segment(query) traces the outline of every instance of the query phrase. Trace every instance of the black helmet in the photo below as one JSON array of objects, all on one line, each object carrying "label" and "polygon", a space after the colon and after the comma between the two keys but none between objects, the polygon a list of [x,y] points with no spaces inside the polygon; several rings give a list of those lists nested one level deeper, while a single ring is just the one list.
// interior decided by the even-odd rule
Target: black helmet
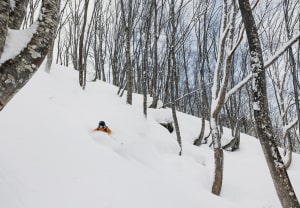
[{"label": "black helmet", "polygon": [[99,124],[99,128],[104,128],[105,126],[105,122],[104,121],[100,121]]}]

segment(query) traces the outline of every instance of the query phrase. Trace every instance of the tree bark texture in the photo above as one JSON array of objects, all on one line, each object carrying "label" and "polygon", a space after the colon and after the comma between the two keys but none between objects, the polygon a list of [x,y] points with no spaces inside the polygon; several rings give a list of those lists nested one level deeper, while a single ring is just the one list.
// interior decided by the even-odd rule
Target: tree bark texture
[{"label": "tree bark texture", "polygon": [[151,103],[150,108],[157,108],[158,101],[157,88],[158,62],[158,40],[159,36],[158,31],[158,26],[157,22],[158,14],[157,1],[155,0],[153,0],[154,8],[154,30],[155,37],[154,35],[153,53],[153,71],[151,91],[151,94],[153,98],[152,105]]},{"label": "tree bark texture", "polygon": [[[227,4],[227,0],[223,0],[223,10],[221,27],[220,44],[218,54],[217,65],[215,69],[214,76],[214,82],[212,88],[212,103],[210,123],[211,124],[212,138],[214,150],[215,162],[215,176],[212,188],[212,193],[219,195],[221,191],[222,186],[223,168],[223,151],[221,145],[221,134],[218,128],[218,120],[219,114],[225,103],[226,93],[229,78],[230,74],[230,70],[232,65],[232,60],[233,54],[226,54],[226,47],[231,50],[234,33],[234,26],[236,13],[236,9],[234,4],[233,10],[233,14],[230,20],[230,25],[231,25],[228,39],[228,31],[226,31],[225,27],[227,24],[227,17],[228,11]],[[225,67],[221,84],[220,85],[221,72],[221,68],[225,54],[226,56],[226,60]],[[227,47],[226,44],[226,40],[229,42]]]},{"label": "tree bark texture", "polygon": [[84,9],[84,18],[80,36],[78,52],[79,53],[78,60],[79,81],[80,86],[83,88],[84,88],[85,84],[85,72],[86,68],[84,60],[84,50],[85,52],[84,43],[84,37],[87,20],[87,14],[88,10],[89,0],[85,0]]},{"label": "tree bark texture", "polygon": [[10,10],[9,23],[9,28],[12,29],[20,29],[23,21],[26,14],[26,10],[29,2],[29,0],[16,0],[15,2],[15,6],[14,8]]},{"label": "tree bark texture", "polygon": [[49,50],[47,55],[47,59],[45,67],[45,72],[50,73],[51,68],[53,60],[53,55],[54,45],[54,41],[55,37],[54,36],[52,43],[50,45]]},{"label": "tree bark texture", "polygon": [[42,2],[41,13],[36,31],[27,46],[20,54],[13,58],[8,60],[0,66],[0,109],[1,111],[9,101],[29,80],[39,67],[47,54],[50,45],[54,36],[53,34],[56,30],[58,22],[57,23],[58,11],[58,7],[55,0],[45,0]]},{"label": "tree bark texture", "polygon": [[171,25],[170,23],[171,29],[171,41],[169,54],[170,74],[170,83],[171,99],[172,105],[171,103],[172,113],[173,119],[178,143],[180,148],[179,155],[182,155],[182,144],[180,130],[178,121],[176,113],[176,109],[175,90],[175,86],[176,64],[175,45],[175,37],[177,30],[177,25],[175,19],[175,1],[173,0],[171,1],[170,12],[170,17]]},{"label": "tree bark texture", "polygon": [[[47,56],[47,59],[45,67],[45,71],[48,73],[50,73],[51,67],[52,67],[53,59],[54,46],[55,40],[57,36],[56,30],[54,34],[53,32],[54,38],[53,36],[52,43],[50,45]],[[60,8],[61,0],[56,0],[57,2],[59,14],[58,22],[60,22],[61,14]],[[59,27],[58,25],[57,27]]]},{"label": "tree bark texture", "polygon": [[8,29],[9,17],[9,0],[2,0],[4,1],[0,1],[0,34],[0,59],[1,57],[3,52],[6,39]]},{"label": "tree bark texture", "polygon": [[220,148],[214,148],[214,152],[215,164],[216,168],[215,166],[214,181],[212,188],[212,193],[217,194],[215,195],[220,195],[221,190],[222,186],[223,176],[223,150]]},{"label": "tree bark texture", "polygon": [[261,144],[277,193],[278,196],[281,203],[284,208],[299,208],[300,206],[290,181],[286,170],[279,152],[275,143],[274,136],[272,130],[271,121],[269,116],[266,87],[266,80],[262,52],[257,29],[250,5],[249,0],[239,0],[240,9],[245,27],[249,46],[251,59],[251,65],[253,76],[253,88],[252,92],[253,96],[253,103],[254,113],[256,132]]},{"label": "tree bark texture", "polygon": [[127,83],[126,87],[127,91],[127,98],[126,102],[131,105],[132,103],[133,83],[132,67],[131,58],[131,46],[130,46],[132,23],[132,0],[128,0],[128,11],[127,20],[126,22],[125,8],[123,0],[121,0],[120,3],[121,3],[122,17],[123,22],[123,26],[125,29],[125,34],[126,40],[125,47],[126,65],[125,63],[126,71],[126,77]]},{"label": "tree bark texture", "polygon": [[142,70],[142,77],[143,85],[142,83],[143,95],[143,109],[144,115],[147,119],[147,86],[148,62],[148,55],[150,36],[151,23],[152,15],[152,11],[154,3],[152,1],[148,3],[146,12],[145,16],[144,35],[145,40],[144,47],[143,61]]}]

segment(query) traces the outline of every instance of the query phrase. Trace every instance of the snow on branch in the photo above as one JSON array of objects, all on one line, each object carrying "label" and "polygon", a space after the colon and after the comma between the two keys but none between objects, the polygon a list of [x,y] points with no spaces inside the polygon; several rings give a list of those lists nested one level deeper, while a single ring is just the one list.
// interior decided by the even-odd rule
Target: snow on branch
[{"label": "snow on branch", "polygon": [[292,38],[283,46],[272,56],[269,59],[265,64],[264,68],[266,69],[267,68],[282,55],[285,51],[299,39],[300,39],[300,32],[297,34]]},{"label": "snow on branch", "polygon": [[178,101],[182,99],[187,96],[191,95],[198,92],[199,91],[203,89],[200,88],[198,89],[197,89],[180,97],[174,100],[174,102],[170,102],[163,105],[158,109],[160,109],[165,107],[165,106],[173,104],[173,103]]},{"label": "snow on branch", "polygon": [[232,95],[244,86],[249,81],[252,79],[252,73],[251,73],[240,82],[231,89],[226,93],[225,102],[226,103],[230,97]]}]

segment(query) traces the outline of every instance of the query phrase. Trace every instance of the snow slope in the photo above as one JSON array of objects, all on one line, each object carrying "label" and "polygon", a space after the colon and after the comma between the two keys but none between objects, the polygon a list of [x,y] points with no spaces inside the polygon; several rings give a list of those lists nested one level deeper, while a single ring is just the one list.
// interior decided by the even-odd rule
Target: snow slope
[{"label": "snow slope", "polygon": [[[241,208],[276,208],[281,207],[276,195],[261,149],[257,140],[246,135],[242,135],[240,151],[232,153],[225,152],[224,181],[221,196],[215,196],[210,193],[214,171],[213,153],[207,145],[196,147],[191,144],[200,131],[201,120],[181,113],[178,114],[183,140],[183,156],[178,156],[179,149],[175,134],[171,134],[157,122],[171,119],[170,109],[150,110],[146,120],[142,113],[142,96],[134,95],[133,106],[126,105],[125,98],[120,98],[115,87],[103,82],[88,83],[85,92],[77,85],[77,74],[74,70],[55,65],[50,75],[40,70],[0,113],[0,207],[7,208],[151,208],[200,208]],[[299,157],[295,154],[292,166],[289,172],[298,195],[300,195],[299,168]],[[110,136],[99,132],[92,132],[99,120],[104,120],[114,133]],[[228,137],[230,131],[225,131]]]}]

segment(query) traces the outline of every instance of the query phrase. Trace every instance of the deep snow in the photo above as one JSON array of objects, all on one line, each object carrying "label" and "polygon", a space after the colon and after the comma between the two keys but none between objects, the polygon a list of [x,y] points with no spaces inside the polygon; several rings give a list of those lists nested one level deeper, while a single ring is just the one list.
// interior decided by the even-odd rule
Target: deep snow
[{"label": "deep snow", "polygon": [[[179,123],[183,141],[183,156],[178,156],[179,150],[175,134],[171,134],[157,122],[172,120],[171,111],[167,109],[149,109],[149,115],[146,120],[142,113],[142,96],[134,95],[132,106],[126,104],[125,97],[121,98],[117,95],[117,88],[101,81],[88,83],[84,92],[77,83],[78,76],[75,70],[54,65],[50,75],[40,69],[29,82],[9,103],[0,114],[0,207],[7,208],[146,208],[200,208],[241,208],[281,208],[260,146],[257,139],[242,134],[240,150],[232,153],[225,152],[223,189],[220,197],[210,194],[212,183],[214,167],[212,150],[206,144],[199,147],[191,145],[200,131],[201,119],[178,112]],[[298,154],[294,156],[289,173],[298,197],[300,193],[299,171],[300,167]],[[99,132],[92,132],[99,120],[104,120],[114,133],[110,136]],[[225,129],[225,140],[230,138],[230,131]]]}]

